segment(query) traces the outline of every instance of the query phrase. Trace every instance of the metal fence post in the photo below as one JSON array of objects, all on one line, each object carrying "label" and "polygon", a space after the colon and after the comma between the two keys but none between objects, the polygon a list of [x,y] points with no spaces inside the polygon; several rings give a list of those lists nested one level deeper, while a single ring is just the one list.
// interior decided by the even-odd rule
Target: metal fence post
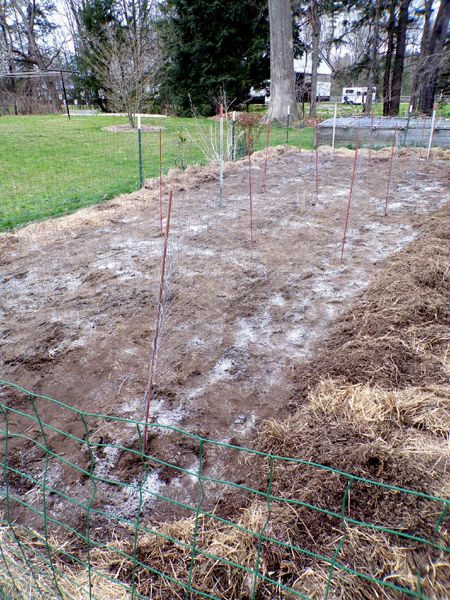
[{"label": "metal fence post", "polygon": [[289,141],[289,134],[290,116],[290,106],[288,106],[287,111],[287,118],[286,137],[286,145],[288,145]]},{"label": "metal fence post", "polygon": [[232,116],[232,130],[231,151],[231,159],[233,162],[236,158],[235,136],[236,113],[236,111],[233,111]]},{"label": "metal fence post", "polygon": [[139,170],[139,174],[140,188],[142,188],[144,183],[143,172],[143,167],[142,144],[142,134],[141,115],[137,115],[138,132],[138,150]]}]

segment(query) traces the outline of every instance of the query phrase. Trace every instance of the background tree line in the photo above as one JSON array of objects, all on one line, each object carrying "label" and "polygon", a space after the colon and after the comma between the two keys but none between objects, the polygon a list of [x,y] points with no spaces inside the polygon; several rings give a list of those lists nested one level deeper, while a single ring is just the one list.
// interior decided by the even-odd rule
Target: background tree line
[{"label": "background tree line", "polygon": [[[293,119],[298,115],[292,57],[308,52],[312,63],[310,117],[316,116],[317,69],[321,60],[328,60],[342,85],[355,83],[377,88],[382,98],[384,115],[398,115],[403,83],[407,75],[411,82],[411,100],[414,110],[427,114],[431,112],[437,89],[449,94],[449,40],[450,0],[238,0],[74,0],[65,0],[57,7],[52,0],[0,0],[0,106],[14,104],[18,112],[33,112],[43,97],[46,110],[60,108],[58,78],[19,78],[24,74],[60,69],[71,71],[74,95],[105,110],[126,112],[132,125],[134,113],[145,110],[167,110],[181,115],[214,113],[219,102],[225,101],[231,107],[239,107],[248,100],[250,87],[261,88],[271,79],[270,118],[283,120],[289,104]],[[364,110],[371,111],[371,94]]]}]

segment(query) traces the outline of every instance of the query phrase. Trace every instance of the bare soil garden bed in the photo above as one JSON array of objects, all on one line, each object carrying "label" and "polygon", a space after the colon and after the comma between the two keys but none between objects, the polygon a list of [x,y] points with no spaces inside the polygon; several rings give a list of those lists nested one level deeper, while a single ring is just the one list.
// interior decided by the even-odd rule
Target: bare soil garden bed
[{"label": "bare soil garden bed", "polygon": [[[253,194],[252,243],[250,239],[249,174],[246,160],[227,166],[224,199],[219,200],[217,172],[213,167],[172,172],[164,183],[163,215],[167,207],[167,192],[173,190],[174,198],[162,330],[156,369],[156,397],[150,413],[153,420],[228,443],[252,446],[260,424],[270,417],[288,418],[322,376],[341,378],[349,370],[338,366],[349,357],[336,341],[323,360],[323,373],[317,363],[331,326],[352,306],[371,278],[387,266],[392,256],[423,233],[429,216],[448,201],[448,167],[443,155],[429,162],[418,160],[415,151],[400,151],[394,162],[387,217],[384,213],[389,167],[389,152],[373,153],[370,167],[367,152],[360,155],[343,261],[340,254],[354,155],[352,151],[340,150],[332,157],[326,148],[319,153],[319,194],[315,192],[313,153],[279,149],[270,151],[266,193],[261,190],[264,153],[253,156],[252,175]],[[0,364],[3,378],[87,411],[143,420],[143,400],[154,333],[154,319],[163,243],[157,182],[149,181],[146,189],[61,219],[35,224],[0,238],[1,296]],[[181,516],[151,498],[152,491],[188,502],[195,499],[194,482],[156,468],[144,507],[145,518],[157,521]],[[149,453],[187,468],[196,468],[197,450],[171,433],[152,438]],[[129,447],[137,444],[136,431],[129,427],[109,427],[92,419],[90,435],[93,441],[118,442]],[[240,462],[220,453],[208,457],[205,472],[238,480],[253,477]],[[121,462],[121,454],[98,452],[97,470],[126,479],[139,476],[139,466]],[[44,419],[63,431],[84,436],[80,423],[73,423],[71,414],[46,404]],[[61,466],[50,475],[55,486],[80,499],[87,493],[69,470]],[[42,458],[27,455],[27,447],[11,441],[10,450],[19,467],[35,475],[42,471]],[[125,516],[136,514],[136,498],[126,498],[118,491],[95,501]],[[88,458],[55,434],[49,438],[55,452],[84,465]],[[49,498],[48,507],[56,517],[77,524],[80,516],[57,499]],[[349,453],[341,468],[358,470],[358,455]],[[222,499],[220,489],[212,490],[204,506],[214,507]],[[267,432],[267,444],[281,452],[284,444]],[[2,400],[20,402],[11,392],[1,391]],[[358,384],[359,376],[338,380]],[[18,481],[16,493],[31,494],[30,489],[21,489]],[[388,379],[375,376],[371,379],[385,384]],[[396,379],[390,378],[389,385],[396,388]],[[18,518],[28,520],[18,509]],[[368,368],[362,361],[358,369]]]}]

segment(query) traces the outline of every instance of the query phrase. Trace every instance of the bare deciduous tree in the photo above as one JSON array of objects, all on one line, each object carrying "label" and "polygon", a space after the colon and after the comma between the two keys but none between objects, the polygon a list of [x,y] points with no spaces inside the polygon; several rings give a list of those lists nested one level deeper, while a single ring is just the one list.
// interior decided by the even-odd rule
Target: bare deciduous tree
[{"label": "bare deciduous tree", "polygon": [[46,90],[47,102],[47,107],[55,111],[60,109],[60,102],[57,87],[53,79],[49,78],[36,79],[20,82],[12,78],[17,74],[31,72],[44,71],[50,68],[59,57],[61,47],[53,47],[49,42],[50,35],[55,26],[50,20],[54,6],[44,0],[0,0],[0,49],[1,61],[4,69],[11,74],[11,79],[2,86],[17,112],[20,104],[22,112],[31,112],[33,107],[39,101],[38,94]]},{"label": "bare deciduous tree", "polygon": [[141,112],[144,103],[153,91],[157,68],[160,63],[160,52],[157,33],[157,21],[159,17],[159,0],[118,0],[99,3],[95,0],[65,0],[70,26],[73,32],[76,60],[80,72],[79,85],[91,94],[92,99],[104,110],[110,110],[127,113],[131,127],[135,126],[135,114]]},{"label": "bare deciduous tree", "polygon": [[135,115],[141,111],[145,99],[152,87],[155,75],[153,62],[154,56],[151,52],[150,44],[134,35],[127,28],[109,28],[101,39],[92,41],[91,68],[100,83],[109,108],[117,112],[126,112],[131,128],[135,128]]},{"label": "bare deciduous tree", "polygon": [[425,47],[424,54],[421,58],[421,67],[418,76],[420,78],[417,86],[419,94],[419,109],[422,113],[429,114],[431,113],[433,106],[438,76],[442,65],[448,62],[448,53],[445,52],[445,43],[448,36],[448,29],[450,18],[450,0],[442,0],[436,17],[432,32]]}]

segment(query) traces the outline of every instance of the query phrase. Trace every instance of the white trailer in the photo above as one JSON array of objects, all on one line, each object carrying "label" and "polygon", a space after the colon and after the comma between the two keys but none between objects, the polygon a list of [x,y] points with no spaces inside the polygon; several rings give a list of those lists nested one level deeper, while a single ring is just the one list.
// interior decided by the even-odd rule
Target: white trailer
[{"label": "white trailer", "polygon": [[[366,87],[344,87],[342,93],[342,103],[347,104],[362,105],[366,103],[368,88]],[[376,102],[376,89],[375,86],[372,90],[372,102]]]}]

